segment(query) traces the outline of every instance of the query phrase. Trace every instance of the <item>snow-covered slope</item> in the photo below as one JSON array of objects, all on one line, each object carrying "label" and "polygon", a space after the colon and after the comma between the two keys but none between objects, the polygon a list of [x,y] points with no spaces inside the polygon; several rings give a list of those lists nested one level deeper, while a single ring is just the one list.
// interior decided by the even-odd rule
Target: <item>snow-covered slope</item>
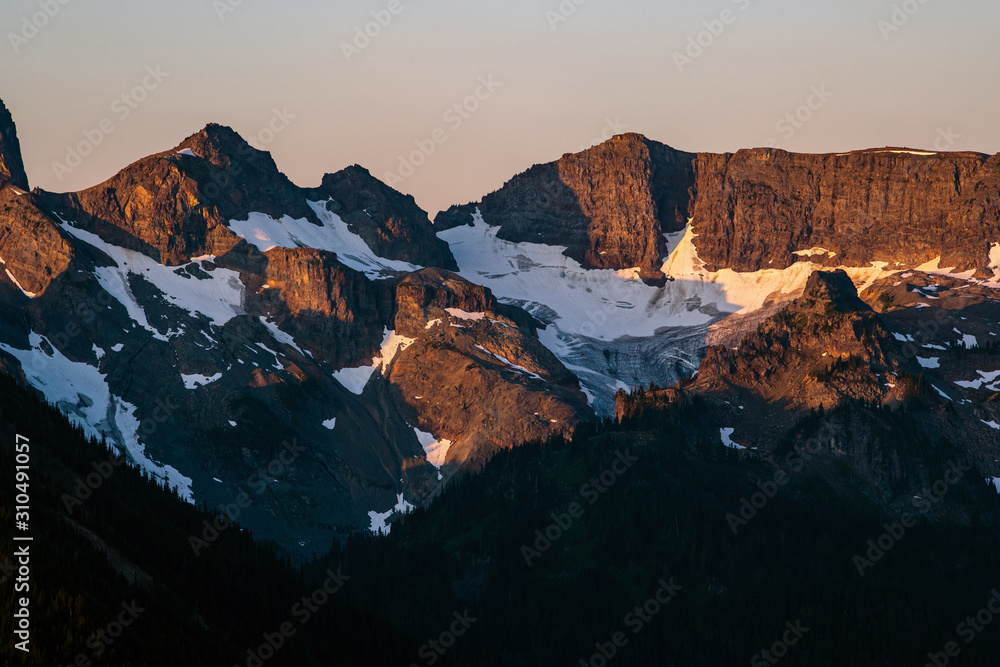
[{"label": "snow-covered slope", "polygon": [[[668,280],[663,287],[648,286],[626,271],[588,270],[564,254],[565,247],[531,243],[514,243],[498,238],[499,227],[489,227],[477,211],[473,226],[460,226],[439,233],[439,237],[448,242],[465,278],[490,288],[502,301],[524,308],[547,327],[538,336],[580,380],[595,409],[602,415],[612,414],[615,391],[652,383],[667,386],[695,371],[706,346],[709,326],[733,314],[747,314],[761,309],[770,301],[790,299],[800,294],[809,276],[819,265],[803,260],[786,269],[741,273],[728,269],[709,273],[696,253],[694,225],[667,237],[669,251],[661,270]],[[887,274],[884,265],[846,269],[861,289]]]}]

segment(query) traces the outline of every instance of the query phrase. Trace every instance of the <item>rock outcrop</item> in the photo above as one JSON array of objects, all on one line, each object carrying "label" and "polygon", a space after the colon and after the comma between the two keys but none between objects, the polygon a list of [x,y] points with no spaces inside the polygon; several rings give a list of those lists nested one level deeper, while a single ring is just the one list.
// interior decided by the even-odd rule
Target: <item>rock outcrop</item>
[{"label": "rock outcrop", "polygon": [[734,154],[684,153],[635,134],[618,136],[592,149],[529,169],[477,204],[454,207],[438,215],[435,225],[440,230],[470,223],[477,205],[486,223],[500,227],[499,238],[567,246],[566,253],[588,268],[640,269],[643,279],[657,278],[665,245],[661,234],[679,230],[692,217],[699,255],[711,272],[727,268],[742,272],[784,268],[807,256],[813,261],[831,266],[867,266],[874,261],[904,268],[915,267],[940,257],[942,267],[987,272],[991,244],[1000,238],[1000,157],[973,153],[931,153],[901,149],[864,150],[838,155],[793,154],[777,149],[742,150]]},{"label": "rock outcrop", "polygon": [[466,468],[479,467],[497,451],[527,441],[543,441],[554,435],[569,435],[580,421],[593,415],[575,377],[534,335],[530,316],[518,309],[499,305],[490,291],[449,272],[437,269],[427,269],[407,276],[397,287],[396,332],[414,341],[397,355],[386,376],[398,392],[399,399],[411,409],[420,429],[453,442],[446,457],[449,464]]},{"label": "rock outcrop", "polygon": [[920,154],[894,149],[860,151],[842,155],[801,155],[774,149],[752,149],[724,155],[698,154],[696,198],[692,205],[699,255],[711,271],[727,267],[737,271],[785,268],[800,258],[792,253],[820,247],[836,255],[813,256],[836,265],[863,266],[880,260],[899,267],[915,267],[941,256],[941,266],[960,270],[981,269],[989,264],[990,243],[1000,237],[1000,157],[969,153]]},{"label": "rock outcrop", "polygon": [[734,350],[718,346],[710,348],[690,389],[704,394],[727,386],[748,389],[766,401],[782,401],[790,408],[805,409],[835,405],[844,397],[870,403],[882,403],[890,394],[887,384],[894,384],[899,393],[903,393],[905,382],[897,377],[903,370],[891,351],[895,344],[892,336],[883,326],[872,309],[859,298],[854,284],[844,271],[828,272],[817,271],[810,276],[802,297],[763,323]]},{"label": "rock outcrop", "polygon": [[[265,252],[266,266],[262,274],[244,275],[251,301],[257,298],[268,316],[320,359],[327,361],[335,368],[356,364],[360,360],[371,359],[381,342],[384,329],[391,320],[391,291],[386,284],[368,281],[364,275],[340,264],[333,253],[306,248],[275,248]],[[227,258],[222,258],[221,265],[225,267]]]},{"label": "rock outcrop", "polygon": [[53,280],[57,278],[67,270],[74,255],[73,248],[53,216],[38,205],[36,194],[22,192],[11,186],[0,188],[0,260],[8,278],[17,282],[24,292],[33,296],[44,294]]},{"label": "rock outcrop", "polygon": [[320,223],[298,189],[278,169],[268,153],[254,149],[229,127],[210,125],[171,150],[142,159],[126,168],[104,183],[78,193],[49,196],[52,207],[83,212],[77,218],[84,228],[117,245],[141,252],[167,265],[180,265],[202,255],[224,255],[240,240],[226,226],[230,220],[247,218],[250,212],[259,212],[278,218],[287,215]]},{"label": "rock outcrop", "polygon": [[380,257],[408,262],[421,266],[457,270],[457,265],[448,245],[436,237],[427,214],[416,203],[412,196],[402,194],[373,177],[368,170],[355,165],[333,174],[326,174],[320,187],[310,191],[308,195],[311,199],[320,201],[332,199],[327,205],[329,210],[339,215],[366,243]]},{"label": "rock outcrop", "polygon": [[[501,227],[497,237],[511,241],[567,246],[566,255],[578,261],[586,268],[603,269],[639,268],[643,278],[663,278],[659,271],[665,248],[663,234],[683,229],[688,217],[690,197],[688,190],[694,183],[693,156],[635,134],[619,136],[579,154],[565,156],[556,162],[535,166],[510,180],[498,191],[486,196],[478,206],[487,224]],[[459,224],[471,211],[468,207],[447,211],[434,224],[442,230]]]},{"label": "rock outcrop", "polygon": [[11,113],[0,99],[0,187],[6,184],[12,185],[23,191],[27,191],[29,186],[15,125]]}]

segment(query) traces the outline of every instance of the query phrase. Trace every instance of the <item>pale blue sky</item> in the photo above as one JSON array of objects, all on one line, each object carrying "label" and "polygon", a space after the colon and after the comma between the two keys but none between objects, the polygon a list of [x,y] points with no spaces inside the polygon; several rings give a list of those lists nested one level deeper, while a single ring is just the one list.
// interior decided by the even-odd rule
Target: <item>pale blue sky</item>
[{"label": "pale blue sky", "polygon": [[[714,0],[708,1],[586,0],[556,24],[561,0],[512,0],[490,3],[450,0],[398,0],[401,10],[364,49],[347,59],[341,46],[391,1],[330,2],[323,0],[67,0],[3,0],[0,21],[5,33],[0,49],[0,96],[15,115],[31,185],[62,192],[92,186],[143,155],[169,148],[210,121],[227,124],[273,154],[280,168],[301,186],[317,186],[323,174],[358,162],[385,180],[392,171],[407,177],[394,184],[431,212],[481,197],[521,169],[591,145],[610,127],[634,131],[690,151],[729,151],[772,143],[793,151],[824,152],[888,145],[1000,152],[998,69],[1000,65],[1000,5],[984,0],[849,0],[810,2],[786,0]],[[410,175],[399,158],[418,150],[417,140],[434,149]],[[674,57],[700,35],[704,49],[680,71]],[[98,140],[76,167],[68,168],[67,147]],[[24,24],[45,6],[60,7],[35,34]],[[466,117],[445,111],[478,91],[483,98]],[[273,137],[259,132],[274,120],[274,109],[295,116]],[[153,89],[139,92],[132,108],[112,103],[144,81]],[[878,25],[904,4],[913,14],[896,13],[899,29],[885,35]],[[157,66],[168,75],[157,84],[145,71]],[[490,93],[478,80],[491,78],[501,85]],[[105,118],[115,129],[95,134]],[[798,111],[800,120],[782,120]]]}]

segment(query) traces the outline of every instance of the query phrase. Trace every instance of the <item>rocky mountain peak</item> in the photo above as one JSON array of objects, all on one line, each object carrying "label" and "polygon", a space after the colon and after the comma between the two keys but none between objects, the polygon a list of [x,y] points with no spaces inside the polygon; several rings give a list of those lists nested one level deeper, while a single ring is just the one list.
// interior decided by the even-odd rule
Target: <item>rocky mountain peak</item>
[{"label": "rocky mountain peak", "polygon": [[865,302],[860,299],[857,289],[850,277],[842,270],[834,271],[816,271],[812,273],[807,281],[804,291],[804,298],[825,304],[829,303],[840,312],[844,313],[870,311],[871,309]]},{"label": "rocky mountain peak", "polygon": [[414,264],[457,270],[457,264],[447,244],[436,237],[427,213],[418,206],[412,196],[402,194],[372,176],[368,170],[358,165],[353,165],[338,172],[324,175],[321,186],[307,193],[312,200],[329,200],[328,209],[339,215],[366,243],[375,253],[384,258],[410,262]]},{"label": "rocky mountain peak", "polygon": [[768,401],[807,409],[838,404],[843,397],[874,404],[893,400],[893,386],[901,396],[906,384],[905,376],[909,371],[918,372],[911,363],[901,359],[892,336],[872,309],[860,299],[853,283],[844,271],[816,271],[810,276],[802,296],[765,321],[735,349],[716,346],[709,349],[690,388],[700,393],[719,394],[735,391],[750,391]]},{"label": "rocky mountain peak", "polygon": [[[534,166],[511,179],[499,190],[485,197],[478,205],[486,224],[501,227],[498,237],[507,241],[541,243],[567,247],[565,254],[590,269],[625,269],[638,267],[644,279],[663,279],[659,271],[665,249],[663,234],[682,230],[688,219],[689,191],[694,183],[693,156],[633,133],[620,135],[580,153],[566,155],[554,162]],[[470,222],[475,204],[451,209],[439,215],[435,225],[443,230]]]},{"label": "rocky mountain peak", "polygon": [[0,99],[0,186],[8,183],[26,191],[30,188],[25,171],[19,142],[16,131],[16,127],[11,114]]},{"label": "rocky mountain peak", "polygon": [[175,148],[174,153],[189,150],[198,156],[220,167],[224,168],[237,159],[242,161],[247,159],[270,160],[270,164],[274,165],[268,153],[255,149],[233,129],[225,125],[210,123],[198,132],[188,137]]},{"label": "rocky mountain peak", "polygon": [[80,226],[117,245],[141,252],[165,264],[178,265],[200,255],[224,255],[239,239],[226,228],[230,220],[246,220],[250,213],[259,212],[278,219],[286,215],[319,224],[315,213],[308,205],[302,192],[277,167],[269,153],[253,148],[231,128],[212,124],[186,139],[173,149],[147,157],[130,165],[104,183],[80,192],[49,197],[52,208],[63,211]]}]

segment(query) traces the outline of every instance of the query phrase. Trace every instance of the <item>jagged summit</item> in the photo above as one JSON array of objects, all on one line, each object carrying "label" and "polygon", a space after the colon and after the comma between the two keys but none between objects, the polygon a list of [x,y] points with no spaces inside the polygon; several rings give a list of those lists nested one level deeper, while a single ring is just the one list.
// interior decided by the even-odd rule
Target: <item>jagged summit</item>
[{"label": "jagged summit", "polygon": [[0,186],[9,183],[25,191],[29,189],[28,179],[24,169],[23,159],[14,121],[10,112],[0,99]]},{"label": "jagged summit", "polygon": [[890,392],[879,379],[880,374],[898,372],[904,364],[895,358],[893,338],[870,307],[860,299],[855,285],[843,270],[830,272],[816,271],[809,277],[802,296],[776,315],[763,322],[757,331],[747,336],[736,351],[713,346],[702,362],[696,384],[700,391],[717,390],[722,387],[741,387],[750,389],[769,399],[810,407],[835,405],[842,396],[873,402],[883,402]]},{"label": "jagged summit", "polygon": [[142,159],[130,165],[105,182],[77,193],[50,196],[53,208],[61,210],[78,224],[117,245],[141,252],[165,264],[182,264],[197,256],[226,254],[238,239],[226,229],[230,220],[245,220],[255,211],[279,218],[285,215],[318,223],[315,212],[309,207],[301,191],[277,167],[270,154],[253,148],[235,131],[225,126],[212,124],[187,138],[175,148]]},{"label": "jagged summit", "polygon": [[412,196],[402,194],[371,175],[368,170],[358,165],[353,165],[338,172],[324,175],[321,186],[307,192],[310,200],[330,200],[329,209],[337,214],[381,257],[409,262],[423,266],[433,266],[457,270],[457,265],[447,244],[436,237],[427,213],[419,207]]},{"label": "jagged summit", "polygon": [[843,313],[872,311],[869,305],[860,299],[857,289],[850,277],[842,270],[830,271],[816,271],[811,274],[806,284],[804,294],[811,298],[824,303],[829,303],[839,311]]},{"label": "jagged summit", "polygon": [[229,126],[214,123],[210,123],[202,129],[186,138],[173,149],[173,153],[193,152],[197,156],[223,169],[238,163],[253,167],[259,171],[278,171],[277,167],[269,153],[254,148],[237,132]]}]

